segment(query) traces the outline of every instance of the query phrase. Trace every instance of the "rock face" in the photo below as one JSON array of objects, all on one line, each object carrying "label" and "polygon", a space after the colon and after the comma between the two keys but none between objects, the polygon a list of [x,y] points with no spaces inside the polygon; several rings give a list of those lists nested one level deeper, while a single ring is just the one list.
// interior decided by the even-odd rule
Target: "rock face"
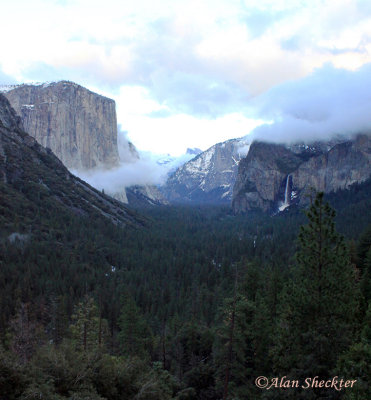
[{"label": "rock face", "polygon": [[120,191],[109,193],[112,197],[124,203],[134,207],[158,206],[159,205],[167,205],[168,203],[161,192],[156,186],[152,185],[133,185],[126,187]]},{"label": "rock face", "polygon": [[119,159],[117,144],[117,125],[115,105],[114,101],[90,91],[72,82],[62,81],[54,83],[37,85],[30,85],[26,84],[7,88],[4,93],[17,113],[21,118],[25,131],[35,138],[39,143],[53,151],[69,169],[80,170],[89,169],[97,167],[112,167],[118,165]]},{"label": "rock face", "polygon": [[310,146],[298,145],[289,147],[282,145],[254,142],[246,158],[242,159],[239,165],[237,178],[233,191],[233,199],[232,206],[235,212],[244,212],[255,209],[273,212],[281,211],[292,204],[297,203],[304,204],[308,199],[307,194],[313,189],[327,193],[341,189],[348,188],[351,184],[363,182],[371,176],[371,135],[358,135],[354,140],[340,140],[329,143],[316,143]]},{"label": "rock face", "polygon": [[17,131],[24,130],[21,119],[15,112],[8,101],[7,101],[5,97],[0,94],[0,127],[5,128],[11,131]]},{"label": "rock face", "polygon": [[[21,119],[25,131],[35,138],[41,145],[52,150],[63,163],[68,168],[78,175],[83,172],[96,169],[102,170],[119,167],[120,163],[132,163],[139,160],[139,155],[134,145],[125,139],[121,140],[119,153],[117,138],[117,123],[115,105],[114,101],[90,91],[77,84],[66,81],[62,81],[54,83],[33,85],[15,85],[1,89]],[[127,204],[130,203],[136,205],[144,203],[151,204],[163,204],[164,200],[160,192],[154,187],[146,185],[142,187],[136,186],[110,193],[115,198]]]},{"label": "rock face", "polygon": [[125,189],[125,192],[127,200],[127,204],[136,207],[143,207],[152,206],[167,205],[168,203],[160,191],[156,186],[152,185],[135,185],[129,187]]},{"label": "rock face", "polygon": [[191,203],[195,204],[200,203],[229,204],[232,198],[232,190],[237,174],[238,163],[244,154],[248,151],[248,147],[242,139],[234,139],[219,143],[202,152],[179,168],[170,176],[166,184],[162,189],[165,196],[170,202],[177,203]]},{"label": "rock face", "polygon": [[72,174],[68,170],[50,149],[44,148],[32,137],[25,132],[20,120],[6,98],[0,93],[0,215],[13,219],[18,218],[22,220],[22,213],[29,213],[34,207],[47,216],[51,209],[58,211],[63,209],[72,216],[95,217],[106,219],[116,224],[141,225],[146,221],[134,212],[126,207],[121,203],[101,193]]}]

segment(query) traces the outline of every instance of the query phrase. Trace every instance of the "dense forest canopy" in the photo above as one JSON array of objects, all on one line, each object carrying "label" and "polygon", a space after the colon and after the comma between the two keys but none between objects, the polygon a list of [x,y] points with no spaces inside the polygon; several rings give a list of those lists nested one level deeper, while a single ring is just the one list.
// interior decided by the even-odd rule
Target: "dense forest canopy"
[{"label": "dense forest canopy", "polygon": [[[1,215],[0,302],[0,399],[235,399],[328,398],[365,399],[370,397],[371,340],[370,327],[371,222],[370,207],[371,181],[347,190],[317,198],[307,211],[294,207],[272,217],[258,212],[235,216],[229,208],[213,206],[187,207],[155,207],[138,210],[146,217],[144,226],[120,227],[108,222],[102,217],[88,218],[45,206],[35,197],[36,212],[30,213],[19,204],[3,197],[0,205],[5,212]],[[258,376],[285,376],[300,380],[311,375],[328,379],[335,375],[358,381],[354,388],[341,391],[328,390],[260,389],[253,383]],[[12,219],[11,206],[20,217]]]}]

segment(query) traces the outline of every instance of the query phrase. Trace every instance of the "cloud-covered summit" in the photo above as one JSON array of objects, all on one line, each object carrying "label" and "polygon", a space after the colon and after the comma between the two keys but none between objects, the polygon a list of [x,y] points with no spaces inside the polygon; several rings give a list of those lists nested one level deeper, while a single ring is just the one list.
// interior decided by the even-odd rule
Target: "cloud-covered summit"
[{"label": "cloud-covered summit", "polygon": [[332,64],[328,64],[323,67],[315,70],[312,74],[304,78],[284,83],[271,89],[255,100],[255,113],[262,119],[271,120],[270,124],[262,125],[254,129],[253,137],[270,142],[309,142],[317,140],[325,140],[335,135],[349,135],[371,131],[371,64],[367,64],[354,71],[336,68]]}]

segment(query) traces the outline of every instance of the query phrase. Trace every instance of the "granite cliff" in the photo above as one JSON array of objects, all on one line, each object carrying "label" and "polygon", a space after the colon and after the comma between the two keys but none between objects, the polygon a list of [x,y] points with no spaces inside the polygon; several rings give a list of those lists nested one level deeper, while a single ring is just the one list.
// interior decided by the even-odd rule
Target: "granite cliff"
[{"label": "granite cliff", "polygon": [[[125,139],[121,146],[121,154],[119,154],[117,139],[117,124],[115,104],[114,100],[102,96],[72,82],[65,81],[51,83],[14,85],[0,88],[20,117],[25,131],[37,140],[43,146],[51,149],[67,168],[79,176],[84,172],[94,170],[104,170],[119,167],[120,163],[131,163],[139,159],[139,155],[134,145]],[[110,194],[117,199],[127,204],[137,205],[142,203],[153,204],[161,204],[165,201],[158,190],[154,187],[146,185],[130,187]]]},{"label": "granite cliff", "polygon": [[246,157],[240,161],[236,182],[234,186],[232,206],[235,212],[244,212],[255,209],[259,209],[270,212],[282,211],[292,204],[304,204],[308,199],[307,195],[313,189],[327,193],[334,192],[340,189],[347,189],[351,184],[363,182],[371,176],[371,135],[359,135],[353,139],[341,139],[330,142],[315,143],[311,145],[302,145],[288,146],[258,142],[253,142]]},{"label": "granite cliff", "polygon": [[62,81],[54,83],[35,85],[24,84],[8,88],[4,93],[17,113],[21,117],[25,131],[35,138],[43,146],[51,149],[69,169],[81,170],[103,166],[110,167],[118,165],[119,159],[117,147],[117,126],[115,104],[113,100],[94,93],[81,86],[71,82]]},{"label": "granite cliff", "polygon": [[72,174],[68,170],[52,151],[43,147],[32,137],[26,133],[21,121],[4,96],[0,94],[0,213],[3,222],[0,224],[5,228],[6,222],[19,220],[21,225],[26,219],[31,220],[41,215],[41,219],[49,217],[62,211],[71,216],[103,218],[117,224],[123,224],[134,225],[143,224],[144,219],[118,201],[98,191]]}]

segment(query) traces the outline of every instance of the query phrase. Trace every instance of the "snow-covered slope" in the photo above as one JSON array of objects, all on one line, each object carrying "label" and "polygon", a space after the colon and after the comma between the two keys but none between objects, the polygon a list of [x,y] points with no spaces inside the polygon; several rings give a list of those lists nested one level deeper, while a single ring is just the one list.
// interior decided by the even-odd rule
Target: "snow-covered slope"
[{"label": "snow-covered slope", "polygon": [[166,197],[170,202],[191,203],[230,203],[232,197],[233,187],[236,177],[238,164],[241,158],[247,155],[249,145],[245,139],[233,139],[215,145],[195,157],[176,170],[169,178],[162,190]]}]

